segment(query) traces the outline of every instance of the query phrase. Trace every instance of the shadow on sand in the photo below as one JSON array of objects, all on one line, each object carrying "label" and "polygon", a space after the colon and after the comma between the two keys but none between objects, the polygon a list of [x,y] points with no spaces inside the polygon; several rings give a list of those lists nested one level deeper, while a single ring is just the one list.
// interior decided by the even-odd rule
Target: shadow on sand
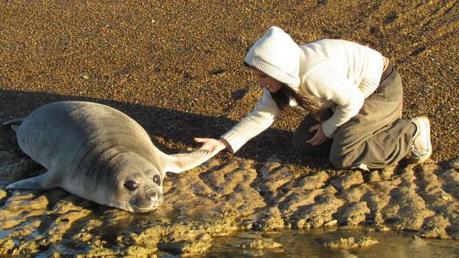
[{"label": "shadow on sand", "polygon": [[[196,148],[200,146],[193,141],[193,137],[208,137],[217,138],[238,122],[224,117],[215,117],[144,105],[140,104],[126,103],[109,100],[61,95],[46,93],[29,92],[0,89],[1,100],[0,105],[0,120],[24,117],[31,111],[40,106],[51,102],[67,100],[80,100],[96,102],[111,106],[127,114],[141,124],[150,135],[154,144],[167,153],[184,152],[183,145]],[[236,154],[237,156],[263,162],[274,156],[282,163],[294,163],[300,165],[306,165],[310,167],[329,168],[325,158],[313,157],[298,157],[291,147],[291,137],[292,133],[284,130],[270,128],[250,141],[240,150]],[[17,148],[14,135],[8,128],[3,127],[0,131],[1,139],[3,148]],[[162,142],[157,140],[162,138]],[[170,144],[161,143],[166,142]]]}]

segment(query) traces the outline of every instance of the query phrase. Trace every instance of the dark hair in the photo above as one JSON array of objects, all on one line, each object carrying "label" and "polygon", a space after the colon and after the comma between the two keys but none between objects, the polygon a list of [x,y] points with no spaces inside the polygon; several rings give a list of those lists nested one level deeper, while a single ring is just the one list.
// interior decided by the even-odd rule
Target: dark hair
[{"label": "dark hair", "polygon": [[304,94],[300,88],[300,93],[295,92],[293,89],[285,84],[284,83],[279,91],[273,92],[269,92],[280,110],[282,110],[289,105],[289,100],[291,96],[294,99],[300,107],[309,112],[319,121],[323,111],[325,110],[325,107],[309,93]]},{"label": "dark hair", "polygon": [[286,86],[283,85],[278,91],[274,92],[270,92],[270,94],[273,99],[277,105],[280,110],[282,110],[286,107],[288,106],[291,94]]}]

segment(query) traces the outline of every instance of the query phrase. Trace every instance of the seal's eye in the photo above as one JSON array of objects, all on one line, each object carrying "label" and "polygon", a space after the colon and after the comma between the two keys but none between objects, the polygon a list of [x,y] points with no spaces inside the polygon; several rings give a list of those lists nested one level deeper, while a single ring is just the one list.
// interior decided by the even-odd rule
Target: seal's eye
[{"label": "seal's eye", "polygon": [[153,176],[153,182],[157,184],[158,185],[162,184],[161,183],[161,180],[159,176],[158,175],[154,175],[156,176]]},{"label": "seal's eye", "polygon": [[138,184],[136,182],[129,180],[130,181],[126,181],[123,186],[127,189],[127,190],[132,191],[136,190],[138,188]]}]

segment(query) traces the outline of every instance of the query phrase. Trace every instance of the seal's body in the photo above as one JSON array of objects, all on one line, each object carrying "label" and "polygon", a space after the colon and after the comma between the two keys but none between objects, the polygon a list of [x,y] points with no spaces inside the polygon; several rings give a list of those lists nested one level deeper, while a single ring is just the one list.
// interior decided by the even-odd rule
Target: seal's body
[{"label": "seal's body", "polygon": [[[207,152],[197,151],[190,153],[167,155],[154,146],[147,132],[135,121],[124,113],[105,105],[90,102],[72,101],[62,101],[48,104],[40,107],[28,115],[19,126],[13,127],[17,133],[18,144],[23,151],[34,160],[49,170],[41,175],[16,182],[7,186],[8,189],[48,189],[58,187],[83,198],[102,204],[134,212],[145,212],[155,209],[163,202],[162,183],[166,172],[172,172],[179,173],[199,165],[209,158]],[[7,122],[4,124],[14,124],[14,122]]]}]

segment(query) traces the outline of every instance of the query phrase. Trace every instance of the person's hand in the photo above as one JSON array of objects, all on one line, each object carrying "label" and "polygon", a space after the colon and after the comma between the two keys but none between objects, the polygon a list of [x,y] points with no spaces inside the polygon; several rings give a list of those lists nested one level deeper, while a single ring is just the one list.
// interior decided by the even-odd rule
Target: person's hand
[{"label": "person's hand", "polygon": [[221,151],[226,148],[226,145],[224,141],[220,139],[206,138],[194,138],[194,141],[200,143],[202,143],[202,146],[198,149],[201,150],[208,151],[211,156],[213,156],[217,154]]},{"label": "person's hand", "polygon": [[327,139],[327,138],[323,131],[321,124],[320,123],[310,127],[309,132],[311,132],[316,131],[316,132],[312,138],[306,141],[306,143],[313,145],[319,145],[326,141]]}]

